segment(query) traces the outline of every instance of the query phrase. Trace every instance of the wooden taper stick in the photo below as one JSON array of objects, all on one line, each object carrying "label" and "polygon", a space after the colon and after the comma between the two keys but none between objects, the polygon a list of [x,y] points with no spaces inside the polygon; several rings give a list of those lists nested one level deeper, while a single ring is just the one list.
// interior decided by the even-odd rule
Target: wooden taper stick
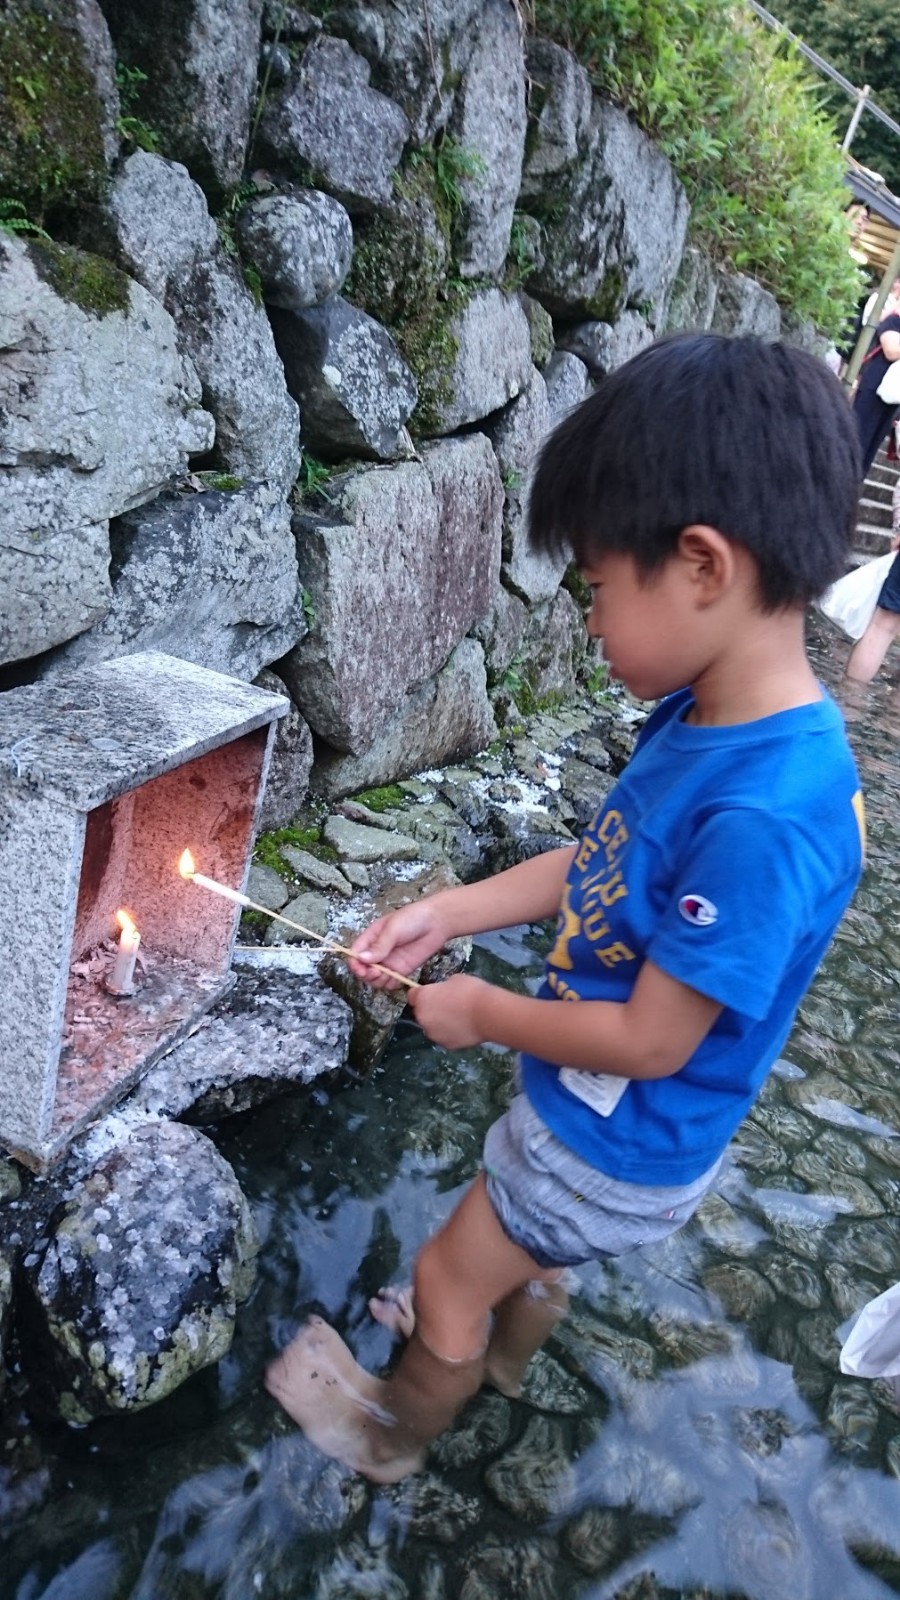
[{"label": "wooden taper stick", "polygon": [[[183,865],[180,870],[185,877],[204,888],[246,908],[255,910],[287,925],[320,944],[325,951],[359,960],[359,956],[347,947],[330,941],[325,937],[281,914],[252,901],[245,895]],[[381,963],[371,962],[367,966],[394,979],[409,989],[421,987],[417,981]]]}]

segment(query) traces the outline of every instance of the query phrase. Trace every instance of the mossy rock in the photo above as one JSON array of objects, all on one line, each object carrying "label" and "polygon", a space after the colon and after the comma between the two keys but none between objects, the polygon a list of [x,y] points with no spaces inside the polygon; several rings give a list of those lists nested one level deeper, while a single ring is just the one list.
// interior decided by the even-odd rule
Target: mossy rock
[{"label": "mossy rock", "polygon": [[423,309],[434,304],[444,284],[450,258],[451,215],[436,185],[433,166],[418,152],[419,159],[414,158],[395,178],[395,200],[386,213],[357,226],[352,264],[343,293],[355,305],[390,328],[420,315]]},{"label": "mossy rock", "polygon": [[130,304],[130,281],[127,275],[103,258],[72,247],[40,242],[28,242],[28,252],[38,274],[60,297],[92,315],[101,317],[117,311],[127,312]]},{"label": "mossy rock", "polygon": [[67,0],[7,0],[0,13],[0,195],[21,201],[34,222],[43,223],[60,211],[74,211],[81,204],[97,200],[105,190],[108,174],[105,150],[104,110],[83,42],[71,18]]}]

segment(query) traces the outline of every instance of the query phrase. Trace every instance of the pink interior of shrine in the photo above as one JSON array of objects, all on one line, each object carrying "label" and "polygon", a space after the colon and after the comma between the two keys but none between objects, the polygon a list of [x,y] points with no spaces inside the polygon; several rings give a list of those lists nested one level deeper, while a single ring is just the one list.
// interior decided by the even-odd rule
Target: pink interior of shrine
[{"label": "pink interior of shrine", "polygon": [[228,965],[236,906],[183,879],[177,867],[183,849],[192,850],[197,870],[232,888],[240,889],[252,843],[253,824],[267,737],[266,727],[238,738],[88,812],[71,956],[76,962],[101,942],[119,935],[114,916],[120,907],[127,911],[140,931],[142,951],[184,958],[213,972]]}]

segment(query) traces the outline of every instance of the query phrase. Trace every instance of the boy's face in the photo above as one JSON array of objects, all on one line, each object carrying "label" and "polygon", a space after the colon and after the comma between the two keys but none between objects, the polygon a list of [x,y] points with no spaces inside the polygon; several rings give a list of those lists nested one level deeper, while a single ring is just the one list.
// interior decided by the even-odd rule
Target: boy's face
[{"label": "boy's face", "polygon": [[649,576],[640,572],[632,555],[608,550],[581,571],[592,592],[592,603],[586,619],[589,636],[603,640],[603,655],[613,676],[621,680],[636,697],[649,700],[660,698],[690,684],[702,667],[702,647],[698,632],[699,621],[692,588],[682,562],[675,555]]}]

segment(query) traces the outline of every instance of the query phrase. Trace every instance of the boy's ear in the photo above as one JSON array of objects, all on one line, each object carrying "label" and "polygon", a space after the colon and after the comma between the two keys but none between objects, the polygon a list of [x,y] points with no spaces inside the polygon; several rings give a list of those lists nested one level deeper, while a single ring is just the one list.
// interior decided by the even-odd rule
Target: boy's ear
[{"label": "boy's ear", "polygon": [[716,529],[706,524],[690,524],[682,529],[677,542],[677,554],[685,565],[688,578],[695,590],[695,598],[699,604],[710,605],[722,596],[733,584],[737,576],[738,561],[734,544]]}]

